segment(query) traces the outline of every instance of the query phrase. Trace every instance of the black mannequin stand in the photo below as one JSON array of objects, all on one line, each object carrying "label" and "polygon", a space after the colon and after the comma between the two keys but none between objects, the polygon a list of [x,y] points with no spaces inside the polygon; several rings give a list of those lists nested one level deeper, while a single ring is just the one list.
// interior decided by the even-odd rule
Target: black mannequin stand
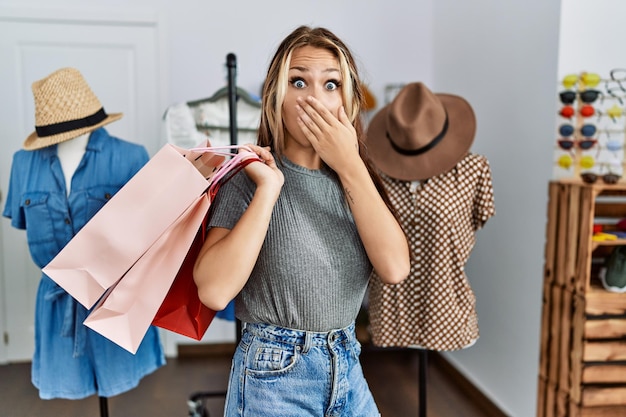
[{"label": "black mannequin stand", "polygon": [[108,417],[108,405],[107,398],[105,397],[99,397],[100,412],[100,416],[103,417]]},{"label": "black mannequin stand", "polygon": [[427,417],[427,377],[428,355],[428,351],[423,349],[418,349],[419,368],[418,373],[419,387],[419,398],[418,396],[419,417]]}]

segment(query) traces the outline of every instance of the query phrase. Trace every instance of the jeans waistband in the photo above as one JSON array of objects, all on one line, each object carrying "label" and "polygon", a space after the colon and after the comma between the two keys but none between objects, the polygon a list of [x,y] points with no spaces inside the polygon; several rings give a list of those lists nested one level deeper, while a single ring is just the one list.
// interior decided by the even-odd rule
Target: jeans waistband
[{"label": "jeans waistband", "polygon": [[310,346],[331,345],[335,345],[344,342],[356,340],[355,327],[354,322],[344,328],[331,330],[327,332],[316,332],[293,329],[262,323],[244,323],[243,328],[248,332],[256,336],[284,343],[288,343],[296,345],[301,345],[306,347],[305,352]]}]

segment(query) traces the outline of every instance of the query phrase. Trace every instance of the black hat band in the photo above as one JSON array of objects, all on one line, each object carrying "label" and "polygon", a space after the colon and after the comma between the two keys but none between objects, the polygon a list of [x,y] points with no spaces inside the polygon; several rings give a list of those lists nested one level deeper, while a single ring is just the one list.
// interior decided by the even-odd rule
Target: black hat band
[{"label": "black hat band", "polygon": [[104,109],[105,108],[100,108],[97,112],[93,114],[80,119],[67,121],[43,126],[35,126],[35,131],[39,137],[44,137],[51,136],[79,129],[96,125],[106,119],[108,116]]},{"label": "black hat band", "polygon": [[386,131],[386,135],[393,149],[397,152],[403,155],[410,156],[415,156],[420,155],[434,148],[445,136],[449,125],[448,116],[447,111],[443,127],[440,133],[431,141],[427,144],[419,148],[412,150],[402,148],[395,144],[390,135],[388,131]]}]

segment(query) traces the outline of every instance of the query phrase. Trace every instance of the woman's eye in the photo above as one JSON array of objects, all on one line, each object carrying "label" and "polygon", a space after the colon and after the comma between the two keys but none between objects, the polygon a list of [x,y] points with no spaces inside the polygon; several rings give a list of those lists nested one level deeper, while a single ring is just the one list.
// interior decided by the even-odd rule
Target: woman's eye
[{"label": "woman's eye", "polygon": [[301,79],[295,79],[291,81],[291,83],[295,88],[300,89],[304,88],[306,87],[306,83]]},{"label": "woman's eye", "polygon": [[336,81],[329,81],[325,83],[325,88],[330,91],[336,90],[339,86],[339,83]]}]

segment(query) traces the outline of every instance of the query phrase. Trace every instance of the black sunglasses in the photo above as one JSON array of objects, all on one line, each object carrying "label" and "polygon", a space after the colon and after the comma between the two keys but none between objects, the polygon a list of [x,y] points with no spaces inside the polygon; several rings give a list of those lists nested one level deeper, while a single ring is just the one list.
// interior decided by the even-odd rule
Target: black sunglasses
[{"label": "black sunglasses", "polygon": [[600,177],[604,183],[610,185],[615,184],[620,180],[621,176],[612,173],[608,173],[603,175],[599,175],[591,172],[587,172],[585,173],[581,173],[581,177],[584,182],[590,184],[594,184]]},{"label": "black sunglasses", "polygon": [[604,94],[598,90],[590,89],[578,92],[572,91],[563,91],[559,93],[560,99],[563,104],[571,104],[575,101],[578,96],[582,102],[587,103],[592,103],[597,100],[597,98]]}]

